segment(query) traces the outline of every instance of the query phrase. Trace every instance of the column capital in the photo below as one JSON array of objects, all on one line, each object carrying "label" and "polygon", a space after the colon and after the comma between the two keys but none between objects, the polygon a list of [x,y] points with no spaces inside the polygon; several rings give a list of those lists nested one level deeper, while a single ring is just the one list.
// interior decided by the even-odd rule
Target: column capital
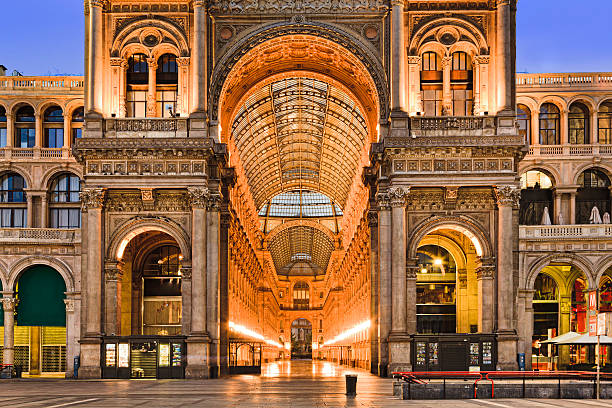
[{"label": "column capital", "polygon": [[421,63],[421,56],[418,56],[410,55],[406,58],[408,58],[408,64],[411,65],[420,65]]},{"label": "column capital", "polygon": [[208,211],[219,211],[222,199],[222,195],[219,193],[213,193],[209,194],[206,207]]},{"label": "column capital", "polygon": [[480,55],[474,57],[474,63],[481,64],[489,64],[490,62],[490,55]]},{"label": "column capital", "polygon": [[81,202],[83,212],[87,212],[88,209],[103,208],[106,191],[106,189],[102,188],[84,188],[79,194]]},{"label": "column capital", "polygon": [[192,268],[190,265],[189,267],[181,266],[181,268],[180,270],[182,279],[191,280],[192,276]]},{"label": "column capital", "polygon": [[94,7],[102,9],[104,9],[107,3],[107,0],[89,0],[89,3],[90,7],[94,8]]},{"label": "column capital", "polygon": [[383,211],[391,209],[390,208],[390,197],[388,193],[389,192],[378,192],[375,197],[376,203],[379,209],[379,210]]},{"label": "column capital", "polygon": [[178,57],[176,60],[178,66],[181,67],[185,67],[189,66],[190,62],[190,57]]},{"label": "column capital", "polygon": [[206,0],[193,0],[192,3],[193,8],[205,8],[206,6]]},{"label": "column capital", "polygon": [[104,273],[104,277],[106,282],[119,281],[122,279],[123,273],[122,268],[121,270],[123,264],[119,262],[113,262],[105,265]]},{"label": "column capital", "polygon": [[415,280],[417,279],[417,275],[420,269],[420,267],[418,266],[407,266],[406,269],[406,276],[407,280]]},{"label": "column capital", "polygon": [[369,210],[367,213],[368,226],[371,228],[374,228],[378,226],[378,212],[374,210]]},{"label": "column capital", "polygon": [[391,207],[406,207],[407,201],[410,191],[410,187],[404,186],[399,186],[397,187],[393,187],[389,188],[388,193]]},{"label": "column capital", "polygon": [[209,189],[205,187],[188,187],[189,200],[192,208],[206,208],[207,206],[208,200],[210,193]]},{"label": "column capital", "polygon": [[494,191],[498,206],[509,206],[518,207],[521,193],[519,188],[513,185],[507,185],[505,186],[499,186],[495,187]]},{"label": "column capital", "polygon": [[14,312],[15,308],[17,305],[19,300],[17,298],[11,297],[4,297],[2,298],[2,302],[3,310],[6,312]]},{"label": "column capital", "polygon": [[157,59],[155,58],[147,58],[148,68],[149,66],[149,72],[156,71],[158,67]]},{"label": "column capital", "polygon": [[477,268],[476,269],[476,276],[478,280],[483,279],[491,279],[495,276],[496,268],[495,266],[487,265],[483,265]]},{"label": "column capital", "polygon": [[75,311],[75,306],[76,302],[75,299],[69,298],[64,299],[64,300],[66,311],[67,313],[71,313]]},{"label": "column capital", "polygon": [[404,0],[392,0],[390,1],[391,7],[404,6]]}]

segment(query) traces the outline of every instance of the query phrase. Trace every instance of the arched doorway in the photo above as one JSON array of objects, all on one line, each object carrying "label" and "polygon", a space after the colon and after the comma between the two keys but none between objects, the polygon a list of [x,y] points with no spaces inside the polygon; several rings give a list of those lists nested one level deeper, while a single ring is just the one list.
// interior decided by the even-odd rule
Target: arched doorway
[{"label": "arched doorway", "polygon": [[36,265],[28,268],[20,275],[15,287],[16,297],[18,302],[15,310],[14,357],[15,365],[21,366],[22,370],[30,375],[53,374],[63,374],[66,370],[66,306],[64,301],[66,289],[66,284],[62,276],[54,269],[45,265]]},{"label": "arched doorway", "polygon": [[552,346],[541,344],[542,341],[552,338],[558,335],[559,331],[559,289],[557,283],[548,273],[541,272],[536,279],[534,287],[533,304],[534,316],[533,321],[532,348],[532,356],[535,356],[535,362],[532,357],[532,368],[540,370],[552,369]]},{"label": "arched doorway", "polygon": [[293,321],[291,325],[291,359],[312,359],[312,323],[306,319],[300,318]]}]

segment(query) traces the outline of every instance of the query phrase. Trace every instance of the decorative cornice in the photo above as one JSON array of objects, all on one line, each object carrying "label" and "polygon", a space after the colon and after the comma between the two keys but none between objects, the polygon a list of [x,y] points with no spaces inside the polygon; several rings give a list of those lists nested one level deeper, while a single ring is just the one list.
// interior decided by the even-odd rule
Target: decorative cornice
[{"label": "decorative cornice", "polygon": [[[338,0],[334,1],[324,0],[299,0],[289,1],[267,0],[251,1],[253,0],[217,0],[211,2],[211,10],[224,13],[233,14],[258,14],[281,13],[327,13],[360,12],[364,13],[375,12],[382,12],[387,10],[386,2],[382,0]],[[391,6],[399,5],[403,6],[405,0],[391,0]]]},{"label": "decorative cornice", "polygon": [[518,187],[511,185],[504,186],[500,186],[496,187],[494,191],[497,201],[498,206],[509,206],[518,207],[521,194],[520,190]]},{"label": "decorative cornice", "polygon": [[102,208],[104,204],[106,189],[102,188],[84,188],[79,194],[81,202],[82,211],[87,212],[91,208]]},{"label": "decorative cornice", "polygon": [[209,189],[204,187],[189,187],[188,190],[189,197],[192,208],[207,208],[208,201],[210,194]]}]

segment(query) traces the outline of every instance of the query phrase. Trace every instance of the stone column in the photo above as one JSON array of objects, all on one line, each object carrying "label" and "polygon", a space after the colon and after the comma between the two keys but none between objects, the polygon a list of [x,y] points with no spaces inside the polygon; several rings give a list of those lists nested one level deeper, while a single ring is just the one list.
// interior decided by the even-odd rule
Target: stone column
[{"label": "stone column", "polygon": [[71,143],[71,120],[72,120],[71,116],[66,114],[66,112],[64,112],[63,135],[63,146],[64,150],[69,150]]},{"label": "stone column", "polygon": [[539,126],[539,111],[535,110],[531,112],[531,138],[530,145],[540,145]]},{"label": "stone column", "polygon": [[10,295],[6,295],[2,299],[2,304],[4,312],[4,336],[3,359],[3,364],[14,365],[14,328],[15,324],[14,319],[15,308],[18,302],[16,298],[12,297],[12,292]]},{"label": "stone column", "polygon": [[[559,305],[560,312],[559,329],[559,335],[569,332],[571,327],[570,323],[571,313],[571,295],[561,295]],[[569,346],[559,346],[558,351],[558,369],[567,369],[570,361]]]},{"label": "stone column", "polygon": [[44,112],[38,112],[36,113],[35,114],[35,146],[33,147],[39,148],[43,147],[43,142],[44,144],[43,138],[43,118]]},{"label": "stone column", "polygon": [[478,285],[478,297],[479,301],[478,316],[478,330],[482,333],[492,333],[494,328],[495,307],[494,306],[495,294],[494,287],[495,265],[481,265],[476,270],[476,274]]},{"label": "stone column", "polygon": [[33,207],[33,195],[28,191],[26,191],[26,224],[27,228],[32,228],[33,226],[33,217],[34,219],[33,212],[34,214]]},{"label": "stone column", "polygon": [[554,194],[554,206],[553,221],[556,225],[560,224],[559,219],[559,215],[561,214],[562,210],[562,192],[560,192],[555,189]]},{"label": "stone column", "polygon": [[406,330],[408,334],[417,334],[417,320],[416,297],[416,290],[417,274],[420,268],[416,264],[416,260],[414,260],[415,265],[407,266],[406,269],[406,317],[407,321],[406,326]]},{"label": "stone column", "polygon": [[[591,114],[591,124],[589,127],[589,135],[588,135],[590,142],[590,144],[599,144],[599,131],[598,114],[597,109],[594,109],[592,113]],[[7,125],[8,127],[8,122]]]},{"label": "stone column", "polygon": [[43,228],[48,228],[50,227],[48,219],[49,218],[48,197],[49,199],[48,195],[45,191],[40,197],[41,197],[41,223],[40,227]]},{"label": "stone column", "polygon": [[378,271],[378,278],[379,282],[378,291],[379,303],[378,307],[379,313],[379,335],[378,354],[379,358],[378,369],[378,374],[384,377],[388,376],[389,354],[388,338],[391,331],[392,301],[391,248],[392,248],[391,211],[389,196],[386,192],[379,192],[376,196],[378,211],[378,254],[379,258]]},{"label": "stone column", "polygon": [[186,373],[186,378],[208,378],[209,374],[208,365],[209,359],[208,350],[209,336],[207,332],[207,282],[206,269],[207,257],[206,226],[207,212],[206,208],[210,191],[206,188],[189,188],[192,211],[192,263],[191,296],[191,329],[188,341],[188,349]]},{"label": "stone column", "polygon": [[121,289],[123,273],[122,270],[122,263],[110,261],[111,262],[106,262],[104,270],[105,286],[104,296],[105,304],[105,335],[121,335]]},{"label": "stone column", "polygon": [[570,192],[570,213],[569,224],[572,225],[577,224],[578,221],[576,217],[576,201],[577,191],[573,192]]},{"label": "stone column", "polygon": [[451,87],[451,79],[452,57],[448,56],[442,57],[443,79],[443,86],[442,109],[442,115],[447,116],[451,116],[453,113],[453,103]]},{"label": "stone column", "polygon": [[560,112],[560,138],[559,143],[560,145],[569,144],[569,111],[566,109],[562,109]]},{"label": "stone column", "polygon": [[14,131],[15,124],[14,123],[14,116],[11,114],[7,112],[6,114],[7,122],[6,121],[7,126],[7,130],[6,135],[7,138],[6,143],[6,147],[13,147],[14,145],[15,138]]},{"label": "stone column", "polygon": [[475,92],[478,91],[478,103],[476,107],[476,98],[475,101],[475,114],[481,114],[490,111],[489,102],[489,70],[490,56],[485,55],[475,57],[474,61],[476,69],[475,73],[477,80],[474,85]]},{"label": "stone column", "polygon": [[74,367],[73,363],[74,357],[79,355],[80,319],[80,294],[67,292],[64,301],[66,308],[66,378],[70,378],[74,376],[73,367]]},{"label": "stone column", "polygon": [[192,270],[191,266],[181,266],[181,284],[182,306],[182,310],[181,323],[182,327],[181,332],[184,336],[190,334],[191,330],[191,310],[192,306],[191,304],[192,282]]},{"label": "stone column", "polygon": [[514,185],[498,186],[495,190],[498,208],[497,255],[497,321],[498,343],[498,366],[505,370],[517,368],[516,357],[516,332],[513,326],[514,282],[514,245],[516,238],[514,232],[513,211],[518,205],[520,197],[520,190]]},{"label": "stone column", "polygon": [[457,280],[456,278],[457,286],[456,298],[457,320],[457,332],[462,333],[470,333],[468,292],[468,278],[466,268],[457,269]]},{"label": "stone column", "polygon": [[392,110],[397,111],[406,112],[406,53],[405,40],[404,17],[404,0],[391,0],[391,106]]},{"label": "stone column", "polygon": [[371,208],[367,214],[368,224],[370,235],[369,249],[370,253],[369,274],[370,272],[370,315],[371,325],[369,333],[370,339],[370,348],[369,352],[370,356],[370,373],[377,375],[382,375],[379,371],[379,345],[380,341],[379,332],[379,271],[378,256],[379,250],[378,227],[378,214],[375,208]]},{"label": "stone column", "polygon": [[207,289],[206,295],[207,301],[207,329],[211,340],[209,360],[210,375],[214,378],[218,377],[219,373],[220,326],[219,311],[220,304],[219,291],[219,281],[221,256],[220,229],[220,207],[222,197],[220,193],[210,193],[207,209],[206,241],[207,243],[206,267]]},{"label": "stone column", "polygon": [[191,109],[191,114],[196,113],[200,117],[205,118],[207,105],[207,24],[206,1],[202,0],[193,0],[194,18],[194,35],[192,51],[192,79],[193,99]]},{"label": "stone column", "polygon": [[100,358],[101,332],[101,324],[103,307],[102,300],[102,277],[103,257],[102,214],[105,195],[105,189],[99,188],[84,188],[80,195],[83,217],[87,218],[86,236],[83,237],[83,248],[86,249],[87,267],[83,272],[86,284],[84,291],[86,302],[86,324],[84,336],[81,340],[81,367],[79,371],[79,378],[99,378],[101,374]]},{"label": "stone column", "polygon": [[190,58],[188,57],[177,57],[178,73],[177,100],[176,109],[176,114],[187,116],[189,111],[189,78],[188,74],[189,70]]},{"label": "stone column", "polygon": [[[220,230],[219,234],[220,238],[219,257],[219,376],[229,375],[229,358],[228,354],[229,350],[229,274],[229,243],[230,237],[231,215],[225,208],[220,215]],[[262,291],[261,295],[262,303],[260,317],[262,321],[261,327],[265,327],[263,321],[265,316],[264,311],[264,297]],[[313,341],[316,337],[317,336],[313,336]]]},{"label": "stone column", "polygon": [[[156,72],[158,67],[157,60],[154,58],[147,59],[149,72],[148,81],[147,108],[147,117],[153,117],[162,116],[164,112],[157,112],[157,106],[156,83]],[[162,105],[161,110],[166,109]]]},{"label": "stone column", "polygon": [[127,60],[120,58],[111,58],[110,62],[111,64],[113,76],[112,93],[112,113],[115,113],[117,117],[122,118],[126,116],[126,73],[128,66]]},{"label": "stone column", "polygon": [[392,228],[391,237],[391,268],[392,290],[391,296],[392,306],[391,332],[389,336],[389,371],[411,371],[410,356],[409,322],[413,327],[413,316],[408,317],[409,303],[414,302],[414,298],[407,300],[408,281],[406,266],[406,203],[410,188],[405,186],[389,187],[388,193],[391,209]]},{"label": "stone column", "polygon": [[498,111],[514,111],[514,102],[512,96],[512,71],[513,67],[512,60],[513,47],[512,38],[512,21],[510,0],[496,0],[497,4],[497,11],[496,15],[497,23],[496,54],[496,71],[497,105]]},{"label": "stone column", "polygon": [[518,352],[525,352],[526,366],[527,371],[531,369],[532,342],[533,328],[533,300],[534,290],[519,290],[518,299],[518,315],[520,316],[518,330],[519,339]]},{"label": "stone column", "polygon": [[87,77],[88,98],[86,101],[86,112],[95,112],[102,115],[103,79],[103,73],[104,69],[103,62],[104,47],[103,36],[103,16],[104,0],[89,0],[90,9],[89,12],[89,39],[87,61],[87,67],[89,75]]},{"label": "stone column", "polygon": [[409,80],[408,105],[409,113],[413,115],[423,111],[422,106],[420,83],[421,61],[421,56],[408,56],[408,82]]}]

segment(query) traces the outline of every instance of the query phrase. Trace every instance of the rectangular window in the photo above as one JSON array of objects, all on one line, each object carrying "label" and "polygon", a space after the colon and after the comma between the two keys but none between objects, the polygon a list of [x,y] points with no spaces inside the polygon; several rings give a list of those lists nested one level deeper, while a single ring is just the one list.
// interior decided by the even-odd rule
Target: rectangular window
[{"label": "rectangular window", "polygon": [[59,128],[46,128],[45,131],[45,135],[44,146],[48,148],[63,148],[63,129]]},{"label": "rectangular window", "polygon": [[142,118],[146,117],[147,109],[147,90],[133,90],[127,92],[127,101],[126,105],[127,111],[127,117],[133,117]]},{"label": "rectangular window", "polygon": [[73,141],[82,137],[82,128],[73,128],[72,131],[72,137]]},{"label": "rectangular window", "polygon": [[[598,118],[599,132],[599,144],[612,144],[612,115],[606,115],[606,116]],[[600,115],[603,116],[601,112]]]},{"label": "rectangular window", "polygon": [[80,228],[81,224],[81,212],[79,208],[52,208],[50,212],[50,218],[51,228],[69,229],[73,229]]},{"label": "rectangular window", "polygon": [[22,228],[26,227],[27,222],[26,215],[26,209],[22,208],[2,208],[0,211],[0,226],[4,228]]},{"label": "rectangular window", "polygon": [[472,90],[452,90],[453,102],[453,116],[471,116],[473,113],[473,105]]},{"label": "rectangular window", "polygon": [[422,90],[422,100],[423,108],[425,116],[440,116],[442,111],[442,90]]},{"label": "rectangular window", "polygon": [[35,128],[17,128],[17,140],[16,147],[23,148],[31,148],[35,146]]},{"label": "rectangular window", "polygon": [[176,90],[157,90],[157,111],[160,117],[168,118],[173,116],[169,113],[171,112],[176,113],[176,106],[177,94]]},{"label": "rectangular window", "polygon": [[7,129],[5,128],[0,128],[0,148],[2,147],[6,147],[7,145]]}]

